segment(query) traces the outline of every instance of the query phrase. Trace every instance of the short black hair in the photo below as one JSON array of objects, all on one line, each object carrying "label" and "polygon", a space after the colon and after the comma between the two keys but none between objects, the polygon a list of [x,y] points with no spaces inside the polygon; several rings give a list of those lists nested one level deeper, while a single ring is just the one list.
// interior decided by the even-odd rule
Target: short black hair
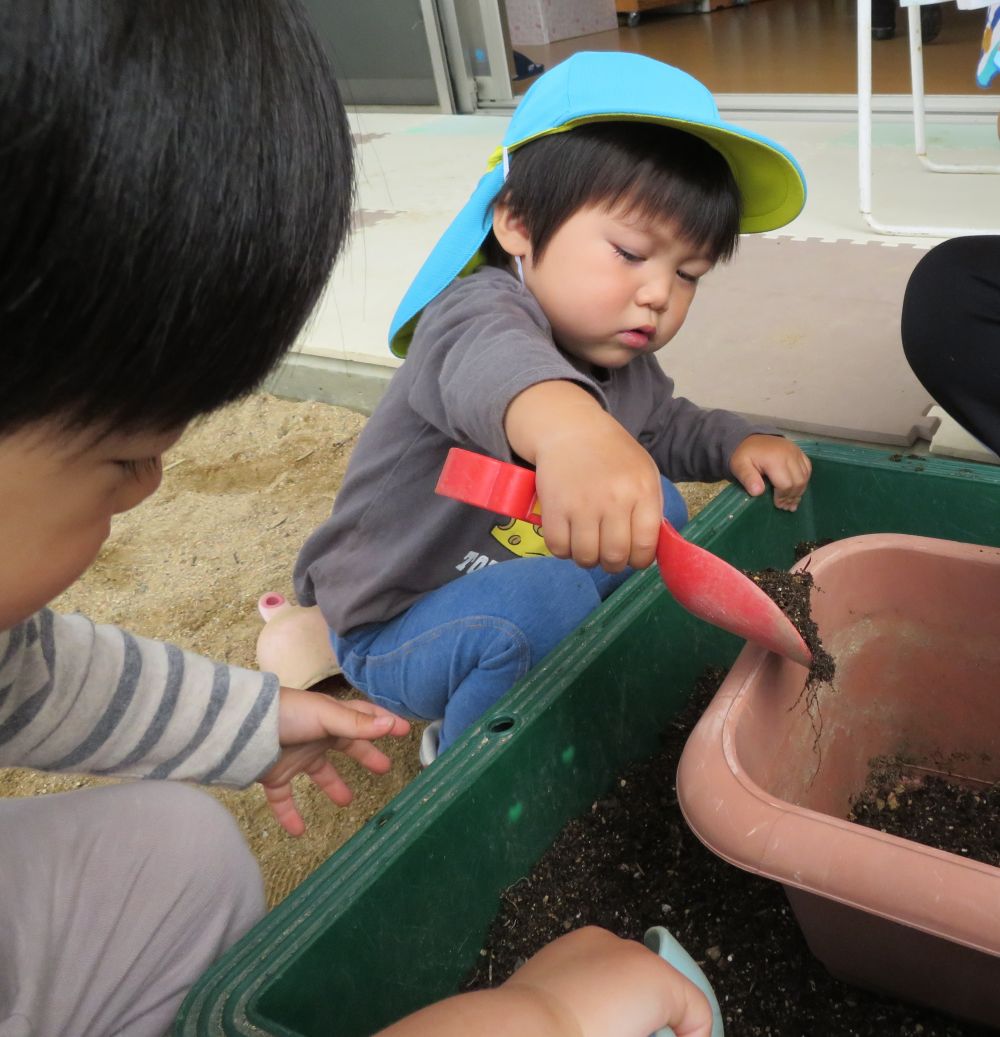
[{"label": "short black hair", "polygon": [[[493,203],[503,203],[526,223],[535,259],[540,258],[555,232],[582,207],[599,204],[611,209],[620,205],[633,215],[674,221],[680,234],[715,261],[730,259],[738,244],[742,199],[732,171],[722,154],[702,139],[684,131],[647,121],[592,121],[563,132],[546,135],[511,152],[508,176]],[[484,246],[487,262],[503,266],[509,261],[491,231]]]},{"label": "short black hair", "polygon": [[322,293],[348,228],[354,182],[350,132],[334,75],[297,0],[0,0],[0,435],[40,420],[55,419],[69,429],[96,426],[104,430],[171,429],[256,388],[295,339]]}]

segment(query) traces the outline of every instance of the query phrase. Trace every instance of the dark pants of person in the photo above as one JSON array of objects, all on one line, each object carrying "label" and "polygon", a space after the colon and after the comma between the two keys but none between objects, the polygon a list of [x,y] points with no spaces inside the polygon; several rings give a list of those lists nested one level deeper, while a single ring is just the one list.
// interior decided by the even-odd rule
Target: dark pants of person
[{"label": "dark pants of person", "polygon": [[904,297],[901,326],[903,348],[911,369],[936,402],[969,432],[996,453],[1000,454],[1000,236],[955,237],[938,245],[924,256],[911,274]]}]

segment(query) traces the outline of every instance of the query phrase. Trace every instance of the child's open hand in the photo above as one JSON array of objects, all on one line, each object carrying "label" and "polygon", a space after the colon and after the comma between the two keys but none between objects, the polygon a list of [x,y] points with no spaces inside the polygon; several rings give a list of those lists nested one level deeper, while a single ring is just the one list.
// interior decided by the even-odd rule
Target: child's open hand
[{"label": "child's open hand", "polygon": [[787,439],[774,435],[752,434],[742,441],[733,453],[730,463],[732,474],[752,497],[761,495],[766,489],[765,478],[770,481],[774,491],[774,503],[777,508],[794,512],[797,508],[811,475],[811,464],[808,458],[797,445]]},{"label": "child's open hand", "polygon": [[387,773],[392,762],[369,741],[386,735],[401,736],[409,732],[409,722],[367,701],[338,701],[320,693],[282,687],[279,693],[278,731],[282,752],[277,762],[259,779],[274,815],[283,828],[294,836],[302,835],[305,826],[294,800],[291,781],[298,773],[305,773],[338,806],[347,806],[354,795],[326,756],[330,750],[341,751],[374,773]]}]

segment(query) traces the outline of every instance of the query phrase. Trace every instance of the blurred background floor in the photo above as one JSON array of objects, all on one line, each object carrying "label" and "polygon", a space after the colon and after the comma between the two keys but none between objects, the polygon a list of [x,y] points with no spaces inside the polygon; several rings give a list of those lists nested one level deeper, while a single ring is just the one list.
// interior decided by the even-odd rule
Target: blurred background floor
[{"label": "blurred background floor", "polygon": [[[855,93],[857,79],[856,0],[759,0],[745,5],[721,8],[706,14],[684,12],[684,4],[643,12],[638,25],[632,29],[623,22],[615,29],[541,45],[518,44],[516,48],[533,61],[550,67],[579,50],[618,50],[641,53],[684,68],[716,93],[841,93]],[[985,92],[974,81],[984,23],[984,10],[960,11],[954,3],[941,3],[941,34],[924,49],[926,92],[930,94],[995,93],[1000,110],[1000,78]],[[896,11],[897,34],[891,40],[873,41],[873,86],[876,93],[910,93],[906,11]],[[514,83],[515,93],[524,93],[531,79]]]}]

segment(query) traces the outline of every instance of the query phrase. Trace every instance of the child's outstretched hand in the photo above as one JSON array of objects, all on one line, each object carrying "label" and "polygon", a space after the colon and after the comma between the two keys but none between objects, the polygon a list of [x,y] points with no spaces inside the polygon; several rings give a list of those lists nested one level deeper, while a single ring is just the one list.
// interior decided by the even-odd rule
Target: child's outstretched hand
[{"label": "child's outstretched hand", "polygon": [[351,802],[353,794],[327,757],[329,750],[341,751],[375,774],[387,773],[391,766],[390,759],[372,744],[370,740],[389,735],[400,737],[408,733],[410,725],[407,721],[374,704],[359,700],[338,701],[320,693],[282,687],[279,692],[278,733],[282,752],[277,762],[259,779],[275,818],[293,836],[301,835],[306,828],[294,801],[291,781],[298,773],[305,773],[336,805],[345,806]]},{"label": "child's outstretched hand", "polygon": [[752,497],[761,495],[766,490],[765,477],[773,487],[774,504],[777,508],[794,512],[797,508],[808,483],[811,473],[811,464],[808,458],[797,445],[787,439],[774,435],[752,434],[742,441],[733,453],[730,463],[732,474]]}]

